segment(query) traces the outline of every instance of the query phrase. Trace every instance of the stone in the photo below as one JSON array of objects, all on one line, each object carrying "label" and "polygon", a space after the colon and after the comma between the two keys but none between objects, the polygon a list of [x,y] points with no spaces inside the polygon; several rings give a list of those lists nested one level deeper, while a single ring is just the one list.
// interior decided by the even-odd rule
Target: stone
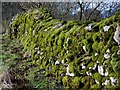
[{"label": "stone", "polygon": [[55,65],[59,65],[61,63],[57,60],[55,63]]},{"label": "stone", "polygon": [[110,77],[111,83],[113,85],[114,85],[118,83],[118,80],[113,77]]},{"label": "stone", "polygon": [[87,26],[83,28],[86,30],[92,30],[92,25],[94,24],[90,24]]},{"label": "stone", "polygon": [[103,85],[107,85],[109,82],[109,80],[105,80],[105,82],[101,84]]},{"label": "stone", "polygon": [[114,36],[115,37],[113,37],[116,42],[117,42],[119,47],[120,47],[120,25],[117,25],[116,32],[115,30]]},{"label": "stone", "polygon": [[102,65],[100,66],[98,66],[98,70],[99,74],[104,75],[104,70]]},{"label": "stone", "polygon": [[86,51],[86,46],[83,46],[83,49],[86,53],[87,49]]},{"label": "stone", "polygon": [[99,53],[95,53],[95,56],[99,55],[97,54]]},{"label": "stone", "polygon": [[108,54],[104,54],[104,58],[107,59],[111,58],[109,57],[111,56],[107,53]]},{"label": "stone", "polygon": [[110,53],[110,49],[108,49],[107,48],[106,53]]},{"label": "stone", "polygon": [[117,55],[120,55],[120,50],[118,50],[117,53]]},{"label": "stone", "polygon": [[103,27],[104,31],[105,32],[109,30],[110,26],[105,26]]},{"label": "stone", "polygon": [[81,63],[82,69],[85,69],[85,66],[82,64]]}]

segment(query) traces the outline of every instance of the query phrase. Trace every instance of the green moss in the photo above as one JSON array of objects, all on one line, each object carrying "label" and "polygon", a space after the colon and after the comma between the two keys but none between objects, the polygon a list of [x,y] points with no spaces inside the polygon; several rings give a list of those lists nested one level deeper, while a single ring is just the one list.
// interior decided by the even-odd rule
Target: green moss
[{"label": "green moss", "polygon": [[103,64],[104,60],[104,55],[103,54],[99,54],[97,59],[98,63],[99,61],[101,65]]},{"label": "green moss", "polygon": [[107,45],[105,45],[102,50],[102,53],[106,53],[106,50],[110,47]]},{"label": "green moss", "polygon": [[89,68],[90,66],[91,68],[94,67],[94,62],[90,62],[87,66],[88,70]]},{"label": "green moss", "polygon": [[84,39],[83,41],[82,39],[82,42],[85,46],[89,44],[87,40],[88,39]]},{"label": "green moss", "polygon": [[95,53],[92,53],[92,61],[96,61],[98,57],[99,56],[95,56]]},{"label": "green moss", "polygon": [[120,22],[120,12],[116,12],[115,15],[115,19],[114,17],[115,21],[116,21]]},{"label": "green moss", "polygon": [[99,43],[96,41],[95,41],[92,46],[92,48],[94,51],[98,51],[98,47]]},{"label": "green moss", "polygon": [[75,73],[75,68],[74,63],[70,63],[69,70],[69,72],[74,73]]},{"label": "green moss", "polygon": [[100,39],[99,40],[100,36],[100,33],[99,32],[95,33],[92,37],[93,41],[96,42],[94,41],[99,41]]},{"label": "green moss", "polygon": [[87,39],[91,39],[92,37],[93,32],[92,34],[92,32],[88,32],[88,34],[87,32],[85,38]]},{"label": "green moss", "polygon": [[102,50],[104,46],[104,42],[99,42],[98,47],[98,51],[101,51]]},{"label": "green moss", "polygon": [[100,89],[100,85],[99,84],[95,84],[90,87],[93,88],[96,90],[98,90],[99,87]]},{"label": "green moss", "polygon": [[71,87],[75,89],[75,88],[79,88],[81,83],[81,81],[79,77],[75,77],[73,79],[72,78]]},{"label": "green moss", "polygon": [[101,76],[99,73],[95,73],[93,77],[95,78],[93,79],[95,79],[99,82],[100,82],[102,77]]},{"label": "green moss", "polygon": [[64,87],[68,87],[68,76],[64,76],[66,77],[63,77],[62,81],[63,83]]},{"label": "green moss", "polygon": [[111,49],[111,53],[118,52],[116,51],[120,48],[117,46],[113,46]]},{"label": "green moss", "polygon": [[118,56],[115,52],[112,56],[111,64],[113,68],[113,70],[117,73],[115,74],[119,74],[120,72],[119,73],[120,70],[120,66],[119,68],[120,63],[119,59],[120,61],[120,56]]},{"label": "green moss", "polygon": [[99,30],[100,23],[95,23],[93,27],[92,27],[94,31],[98,32]]}]

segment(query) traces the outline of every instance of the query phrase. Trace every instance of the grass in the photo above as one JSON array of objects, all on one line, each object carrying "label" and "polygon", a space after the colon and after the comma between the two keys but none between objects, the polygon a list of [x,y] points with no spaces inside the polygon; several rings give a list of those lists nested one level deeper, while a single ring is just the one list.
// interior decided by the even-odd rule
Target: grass
[{"label": "grass", "polygon": [[[39,90],[46,90],[44,89],[51,90],[49,89],[54,90],[53,87],[55,87],[55,80],[53,79],[51,84],[51,82],[50,77],[46,77],[43,73],[43,72],[40,68],[40,67],[34,64],[34,60],[33,60],[29,57],[23,57],[25,53],[25,52],[21,51],[23,50],[19,48],[22,47],[18,44],[14,42],[16,41],[7,40],[3,42],[3,45],[0,45],[2,49],[2,54],[0,56],[1,59],[4,64],[8,69],[12,77],[14,77],[13,82],[16,83],[16,86],[14,87],[19,88],[17,87],[21,88],[25,87],[36,88]],[[0,72],[2,72],[1,70]]]},{"label": "grass", "polygon": [[2,44],[0,44],[0,50],[2,50]]},{"label": "grass", "polygon": [[0,39],[2,39],[2,34],[0,34]]},{"label": "grass", "polygon": [[[0,40],[2,40],[2,34],[0,34]],[[2,50],[2,44],[0,44],[0,50]]]}]

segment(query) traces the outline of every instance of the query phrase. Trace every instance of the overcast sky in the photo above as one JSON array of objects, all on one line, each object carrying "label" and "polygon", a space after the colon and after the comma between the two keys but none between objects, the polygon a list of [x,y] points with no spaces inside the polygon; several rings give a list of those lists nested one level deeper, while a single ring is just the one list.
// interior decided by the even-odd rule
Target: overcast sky
[{"label": "overcast sky", "polygon": [[99,2],[103,1],[114,2],[120,2],[120,0],[0,0],[0,1],[5,2],[73,2],[77,1],[84,2]]}]

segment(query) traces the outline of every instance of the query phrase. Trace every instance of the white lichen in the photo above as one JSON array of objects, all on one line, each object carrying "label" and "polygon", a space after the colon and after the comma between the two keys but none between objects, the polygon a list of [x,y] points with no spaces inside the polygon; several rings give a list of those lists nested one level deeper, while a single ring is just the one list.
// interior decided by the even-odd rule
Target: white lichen
[{"label": "white lichen", "polygon": [[117,53],[117,55],[120,55],[120,50],[118,50]]},{"label": "white lichen", "polygon": [[96,80],[94,81],[98,84],[100,83]]},{"label": "white lichen", "polygon": [[110,80],[105,80],[105,82],[101,84],[104,85],[108,85],[109,81]]},{"label": "white lichen", "polygon": [[62,74],[61,72],[60,76],[64,76],[63,72]]},{"label": "white lichen", "polygon": [[118,82],[118,80],[113,77],[110,77],[111,83],[112,85],[116,85]]},{"label": "white lichen", "polygon": [[109,72],[108,74],[107,68],[104,73],[104,70],[103,65],[99,66],[98,64],[98,71],[100,75],[104,76],[108,76]]},{"label": "white lichen", "polygon": [[110,26],[105,26],[103,27],[104,31],[105,32],[109,30]]},{"label": "white lichen", "polygon": [[82,69],[85,69],[85,67],[82,62],[81,67],[82,65]]},{"label": "white lichen", "polygon": [[29,32],[25,31],[25,35],[27,35],[27,33]]},{"label": "white lichen", "polygon": [[95,56],[99,55],[97,54],[99,53],[95,53]]},{"label": "white lichen", "polygon": [[70,38],[67,38],[66,43],[68,43],[69,39]]},{"label": "white lichen", "polygon": [[43,52],[41,52],[40,55],[43,55]]},{"label": "white lichen", "polygon": [[61,63],[57,60],[55,63],[55,65],[59,65]]},{"label": "white lichen", "polygon": [[37,54],[40,54],[42,52],[38,51]]},{"label": "white lichen", "polygon": [[64,60],[62,60],[61,63],[64,64]]},{"label": "white lichen", "polygon": [[33,35],[35,35],[35,30],[33,30]]},{"label": "white lichen", "polygon": [[69,73],[69,76],[73,76],[71,77],[75,76],[74,73]]},{"label": "white lichen", "polygon": [[37,47],[33,50],[36,50],[34,51],[38,53],[36,54],[40,54],[39,47]]},{"label": "white lichen", "polygon": [[52,27],[53,29],[57,28],[57,24],[56,26]]},{"label": "white lichen", "polygon": [[97,63],[100,63],[98,60]]},{"label": "white lichen", "polygon": [[56,25],[59,27],[63,26],[62,25],[61,23]]},{"label": "white lichen", "polygon": [[92,67],[89,67],[90,70]]},{"label": "white lichen", "polygon": [[38,14],[37,16],[36,14],[34,17],[35,20],[38,20],[39,18]]},{"label": "white lichen", "polygon": [[70,74],[69,73],[69,64],[66,68],[66,75]]},{"label": "white lichen", "polygon": [[97,64],[95,64],[93,68],[93,70],[95,70],[97,66]]},{"label": "white lichen", "polygon": [[99,74],[104,75],[104,70],[102,65],[100,66],[98,66],[98,70]]},{"label": "white lichen", "polygon": [[90,24],[87,26],[83,28],[86,30],[92,30],[92,25],[94,24]]},{"label": "white lichen", "polygon": [[66,75],[73,76],[71,77],[75,76],[74,73],[70,73],[69,70],[69,63],[66,69]]},{"label": "white lichen", "polygon": [[89,76],[92,76],[92,73],[90,72],[91,73],[87,72],[85,73]]},{"label": "white lichen", "polygon": [[106,53],[110,53],[110,49],[108,49],[107,48]]},{"label": "white lichen", "polygon": [[86,46],[82,46],[84,51],[86,52],[87,50],[86,51]]},{"label": "white lichen", "polygon": [[108,54],[104,54],[104,58],[107,59],[111,58],[109,57],[111,56],[107,53]]},{"label": "white lichen", "polygon": [[39,50],[39,47],[36,47],[35,50]]},{"label": "white lichen", "polygon": [[68,49],[66,53],[70,52],[68,51]]},{"label": "white lichen", "polygon": [[82,75],[83,75],[83,73],[79,73]]},{"label": "white lichen", "polygon": [[104,76],[108,76],[108,73],[107,68],[104,74]]},{"label": "white lichen", "polygon": [[48,29],[43,30],[46,32],[47,30]]}]

